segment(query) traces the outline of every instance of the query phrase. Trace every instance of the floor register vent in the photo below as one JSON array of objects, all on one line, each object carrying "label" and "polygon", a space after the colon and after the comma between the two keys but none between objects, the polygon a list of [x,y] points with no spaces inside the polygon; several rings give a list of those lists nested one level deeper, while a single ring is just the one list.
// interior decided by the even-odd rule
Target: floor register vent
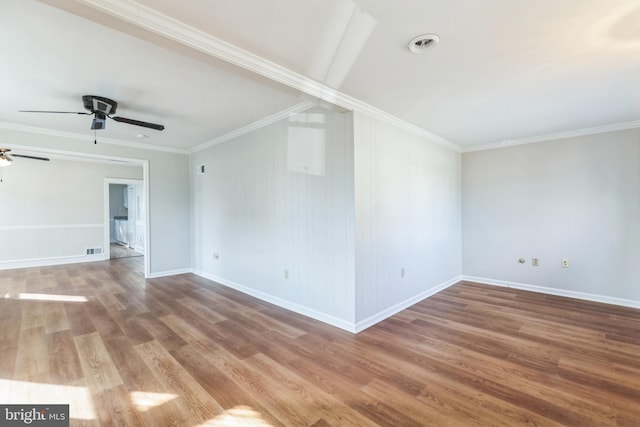
[{"label": "floor register vent", "polygon": [[86,250],[86,255],[94,255],[101,254],[103,253],[102,248],[89,248],[87,249]]}]

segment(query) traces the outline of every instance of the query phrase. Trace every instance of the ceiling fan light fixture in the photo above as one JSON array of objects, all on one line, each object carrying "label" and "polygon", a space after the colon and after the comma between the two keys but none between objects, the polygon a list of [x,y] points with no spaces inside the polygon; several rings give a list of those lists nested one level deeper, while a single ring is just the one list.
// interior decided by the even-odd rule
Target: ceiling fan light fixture
[{"label": "ceiling fan light fixture", "polygon": [[6,167],[11,165],[13,160],[9,157],[3,153],[0,153],[0,167]]},{"label": "ceiling fan light fixture", "polygon": [[93,121],[92,119],[91,129],[94,130],[100,130],[105,129],[106,125],[106,118],[104,114],[97,112],[96,112]]},{"label": "ceiling fan light fixture", "polygon": [[416,54],[421,53],[428,49],[436,46],[439,42],[439,36],[435,34],[424,34],[416,37],[411,40],[408,47],[411,52]]}]

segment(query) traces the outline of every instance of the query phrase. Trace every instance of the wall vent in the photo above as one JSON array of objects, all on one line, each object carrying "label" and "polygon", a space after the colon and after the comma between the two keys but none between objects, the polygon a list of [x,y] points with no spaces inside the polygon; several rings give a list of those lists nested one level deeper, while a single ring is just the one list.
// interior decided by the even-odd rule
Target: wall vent
[{"label": "wall vent", "polygon": [[102,248],[89,248],[87,249],[86,250],[86,255],[96,255],[101,254],[103,253]]}]

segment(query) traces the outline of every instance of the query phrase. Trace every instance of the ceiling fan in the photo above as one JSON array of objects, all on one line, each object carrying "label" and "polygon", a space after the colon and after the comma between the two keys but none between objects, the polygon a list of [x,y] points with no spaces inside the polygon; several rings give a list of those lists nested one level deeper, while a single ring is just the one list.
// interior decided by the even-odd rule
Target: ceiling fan
[{"label": "ceiling fan", "polygon": [[160,131],[164,130],[164,125],[146,122],[118,116],[112,116],[116,111],[118,105],[116,101],[103,97],[92,95],[83,95],[82,99],[84,107],[88,112],[52,111],[30,110],[20,110],[20,112],[39,113],[77,114],[82,115],[94,115],[91,125],[91,130],[100,130],[106,128],[106,119],[108,118],[118,122],[154,129]]},{"label": "ceiling fan", "polygon": [[13,154],[9,155],[12,150],[7,148],[0,147],[0,167],[10,166],[13,162],[13,158],[22,158],[38,160],[45,161],[50,161],[49,158],[34,156],[17,154]]},{"label": "ceiling fan", "polygon": [[0,183],[4,182],[3,181],[3,177],[2,168],[12,165],[13,158],[21,158],[38,160],[45,161],[50,161],[49,158],[34,156],[17,154],[13,154],[9,155],[8,153],[12,151],[11,149],[0,147]]}]

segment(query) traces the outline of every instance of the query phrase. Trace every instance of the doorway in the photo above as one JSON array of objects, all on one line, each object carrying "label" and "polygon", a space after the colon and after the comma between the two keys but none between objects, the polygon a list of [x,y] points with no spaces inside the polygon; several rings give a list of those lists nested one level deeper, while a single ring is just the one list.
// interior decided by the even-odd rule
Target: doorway
[{"label": "doorway", "polygon": [[143,180],[125,179],[105,179],[105,196],[106,200],[105,207],[105,221],[108,226],[108,231],[105,235],[107,252],[105,258],[112,259],[134,257],[144,257],[146,253],[146,207]]}]

